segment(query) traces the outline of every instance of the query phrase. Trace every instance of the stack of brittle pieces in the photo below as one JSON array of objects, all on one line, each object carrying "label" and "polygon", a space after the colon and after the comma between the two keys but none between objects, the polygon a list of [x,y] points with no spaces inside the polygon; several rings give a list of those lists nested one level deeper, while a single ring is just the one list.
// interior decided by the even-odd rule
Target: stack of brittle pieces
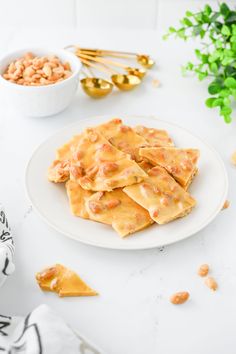
[{"label": "stack of brittle pieces", "polygon": [[79,135],[74,136],[71,140],[56,151],[56,159],[48,169],[48,180],[55,183],[65,183],[67,193],[72,213],[76,216],[110,225],[114,228],[121,237],[125,237],[154,223],[165,224],[177,218],[187,215],[197,203],[187,190],[197,172],[197,163],[200,152],[196,149],[188,149],[176,148],[172,140],[166,131],[140,126],[132,128],[123,124],[122,119],[113,119],[108,122],[92,128],[88,128]]}]

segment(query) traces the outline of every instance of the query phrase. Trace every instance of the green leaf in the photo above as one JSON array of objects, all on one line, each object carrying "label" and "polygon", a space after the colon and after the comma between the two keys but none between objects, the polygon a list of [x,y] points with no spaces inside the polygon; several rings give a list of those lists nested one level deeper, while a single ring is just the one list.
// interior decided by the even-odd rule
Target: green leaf
[{"label": "green leaf", "polygon": [[231,102],[232,101],[228,98],[230,97],[225,97],[223,100],[224,107],[225,106],[230,106]]},{"label": "green leaf", "polygon": [[217,12],[209,19],[211,23],[215,22],[218,18],[220,15],[220,14],[221,13]]},{"label": "green leaf", "polygon": [[226,36],[230,36],[231,32],[229,26],[225,25],[223,25],[221,31],[222,34]]},{"label": "green leaf", "polygon": [[208,72],[206,71],[204,72],[199,72],[198,77],[199,80],[201,81],[207,77],[208,76]]},{"label": "green leaf", "polygon": [[212,63],[219,59],[221,54],[221,52],[217,50],[213,52],[209,57],[209,62]]},{"label": "green leaf", "polygon": [[199,49],[196,49],[195,52],[195,54],[199,60],[202,60],[202,55]]},{"label": "green leaf", "polygon": [[228,16],[228,15],[230,12],[230,10],[227,4],[226,3],[222,3],[220,6],[220,12],[224,17]]},{"label": "green leaf", "polygon": [[221,106],[220,114],[223,115],[228,115],[232,113],[232,108],[231,108],[227,106],[223,106],[222,108]]},{"label": "green leaf", "polygon": [[223,43],[222,40],[219,39],[215,41],[215,44],[216,48],[222,48],[223,47]]},{"label": "green leaf", "polygon": [[189,71],[193,70],[194,66],[193,63],[189,62],[188,62],[186,66],[185,65],[186,70],[191,70]]},{"label": "green leaf", "polygon": [[233,24],[232,27],[232,34],[235,35],[236,35],[236,24]]},{"label": "green leaf", "polygon": [[231,24],[236,22],[236,12],[231,12],[227,17],[227,19],[225,21],[226,24]]},{"label": "green leaf", "polygon": [[219,82],[215,80],[216,81],[214,81],[208,86],[208,90],[209,94],[213,94],[212,95],[216,94],[220,92],[222,87],[220,83]]},{"label": "green leaf", "polygon": [[186,38],[185,33],[185,28],[182,28],[180,29],[176,32],[179,38],[185,39]]},{"label": "green leaf", "polygon": [[200,38],[203,39],[205,35],[206,31],[202,29],[200,32]]},{"label": "green leaf", "polygon": [[229,77],[225,79],[224,84],[225,86],[229,88],[236,89],[236,79],[233,78],[233,77]]},{"label": "green leaf", "polygon": [[223,102],[223,99],[221,98],[216,98],[213,103],[212,106],[213,107],[222,106]]},{"label": "green leaf", "polygon": [[231,123],[232,119],[230,115],[225,114],[224,116],[224,120],[227,124],[230,123]]},{"label": "green leaf", "polygon": [[193,24],[191,20],[189,20],[186,16],[182,21],[183,24],[189,27],[193,26]]},{"label": "green leaf", "polygon": [[230,94],[231,93],[229,89],[225,88],[226,89],[222,89],[219,93],[219,96],[223,98],[226,97],[228,97]]},{"label": "green leaf", "polygon": [[215,74],[217,74],[218,70],[218,65],[214,62],[210,64],[210,71]]},{"label": "green leaf", "polygon": [[236,90],[232,89],[234,90],[231,90],[231,94],[236,101]]},{"label": "green leaf", "polygon": [[175,33],[176,31],[177,30],[173,27],[169,27],[169,33]]},{"label": "green leaf", "polygon": [[193,15],[194,14],[190,11],[186,11],[185,15],[188,17],[192,17]]},{"label": "green leaf", "polygon": [[201,12],[197,13],[196,12],[195,16],[194,16],[197,22],[202,23],[203,22],[202,18],[203,20],[203,13]]},{"label": "green leaf", "polygon": [[209,98],[205,101],[206,106],[210,108],[214,107],[213,106],[214,101],[215,103],[216,98],[211,98],[213,97]]},{"label": "green leaf", "polygon": [[226,57],[222,60],[221,64],[224,66],[226,66],[232,63],[235,59],[230,57]]},{"label": "green leaf", "polygon": [[211,8],[207,3],[204,8],[204,13],[208,16],[212,13],[212,9]]}]

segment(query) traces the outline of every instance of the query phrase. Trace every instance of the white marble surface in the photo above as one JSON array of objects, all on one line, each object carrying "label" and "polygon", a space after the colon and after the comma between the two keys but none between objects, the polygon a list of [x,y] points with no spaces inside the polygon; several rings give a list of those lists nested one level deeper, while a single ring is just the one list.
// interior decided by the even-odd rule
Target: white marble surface
[{"label": "white marble surface", "polygon": [[[109,354],[174,354],[234,354],[236,343],[235,331],[236,321],[236,272],[235,203],[236,191],[234,182],[236,170],[230,163],[230,155],[236,148],[236,134],[235,121],[230,125],[224,124],[215,111],[207,109],[204,104],[206,96],[206,83],[200,83],[195,79],[181,77],[180,66],[192,56],[192,45],[172,40],[164,43],[160,38],[160,32],[149,30],[123,32],[119,30],[81,30],[77,32],[73,29],[54,30],[5,28],[0,40],[0,52],[24,46],[47,45],[62,47],[66,44],[77,42],[81,44],[144,51],[152,54],[157,59],[157,65],[147,78],[143,86],[130,93],[117,92],[104,100],[93,101],[79,91],[71,106],[64,112],[54,117],[41,119],[21,117],[10,107],[0,100],[0,132],[1,174],[0,197],[6,209],[14,231],[16,247],[16,271],[0,290],[0,313],[24,315],[42,302],[50,305],[74,327]],[[113,115],[132,114],[153,115],[175,122],[202,137],[220,153],[228,170],[230,186],[229,191],[230,209],[221,212],[215,220],[201,232],[185,241],[161,249],[133,252],[114,251],[89,247],[68,239],[49,228],[32,209],[25,194],[24,179],[25,167],[30,156],[39,143],[65,125],[95,115],[109,113]],[[40,291],[34,279],[35,272],[55,262],[60,262],[75,270],[93,287],[100,293],[100,297],[59,299],[53,294],[47,294]],[[209,263],[220,288],[216,293],[210,291],[196,274],[197,267],[204,262]],[[190,301],[183,306],[175,307],[169,303],[169,295],[178,290],[188,290],[191,295]],[[165,6],[159,9],[163,21],[158,24],[162,29],[168,25],[168,11]],[[152,86],[152,78],[158,78],[162,84],[159,89]]]}]

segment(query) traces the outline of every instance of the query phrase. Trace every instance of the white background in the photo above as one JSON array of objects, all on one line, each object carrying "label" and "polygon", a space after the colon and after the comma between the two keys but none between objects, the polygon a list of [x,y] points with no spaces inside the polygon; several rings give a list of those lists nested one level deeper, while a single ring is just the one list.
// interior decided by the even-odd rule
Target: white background
[{"label": "white background", "polygon": [[[24,315],[41,303],[47,303],[66,319],[71,325],[104,350],[108,354],[211,354],[235,354],[236,342],[235,332],[236,322],[236,270],[235,203],[236,191],[235,186],[236,170],[230,163],[230,155],[236,148],[236,117],[231,125],[224,124],[215,111],[207,109],[204,104],[207,93],[207,83],[199,83],[195,78],[182,78],[179,67],[192,57],[192,49],[197,46],[196,42],[184,43],[178,40],[162,41],[161,34],[171,25],[175,24],[186,9],[198,9],[204,1],[123,1],[93,0],[81,1],[64,0],[18,1],[1,1],[0,23],[1,27],[0,54],[20,47],[37,46],[61,47],[71,43],[78,43],[82,45],[140,51],[152,54],[157,63],[141,87],[130,93],[115,92],[105,100],[93,101],[79,90],[71,106],[64,112],[52,118],[36,119],[22,117],[10,107],[2,99],[0,103],[0,133],[1,173],[0,200],[5,205],[14,232],[16,243],[16,271],[0,291],[0,313]],[[229,176],[229,198],[232,207],[224,211],[204,230],[186,241],[161,249],[133,252],[112,251],[89,247],[68,239],[49,228],[31,208],[24,191],[24,174],[27,161],[37,145],[60,128],[87,117],[109,113],[113,115],[132,114],[155,115],[183,126],[203,138],[219,152],[225,163]],[[88,298],[57,299],[55,295],[42,293],[34,281],[34,274],[42,268],[58,261],[75,270],[93,287],[100,293],[100,297]],[[196,275],[198,265],[206,262],[210,264],[212,273],[219,283],[219,290],[214,294],[203,284],[203,280]],[[169,303],[169,296],[177,290],[188,290],[191,295],[190,301],[183,306],[175,307]],[[154,88],[151,81],[157,77],[161,83],[161,88]]]}]

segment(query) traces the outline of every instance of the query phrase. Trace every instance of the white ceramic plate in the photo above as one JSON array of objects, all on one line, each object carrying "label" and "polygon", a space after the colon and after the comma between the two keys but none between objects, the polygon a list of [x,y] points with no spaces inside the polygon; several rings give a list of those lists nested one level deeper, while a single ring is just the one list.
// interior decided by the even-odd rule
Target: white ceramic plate
[{"label": "white ceramic plate", "polygon": [[190,191],[197,201],[197,205],[190,215],[162,226],[154,225],[127,238],[121,239],[111,227],[106,225],[86,220],[73,216],[70,211],[65,189],[63,184],[55,184],[48,182],[46,177],[48,167],[55,157],[55,150],[76,134],[80,132],[86,127],[93,126],[106,121],[112,118],[112,116],[102,116],[80,121],[75,124],[66,127],[41,144],[33,154],[28,164],[26,172],[26,186],[29,197],[34,207],[47,223],[59,232],[67,236],[84,243],[96,246],[114,249],[145,249],[163,246],[169,244],[182,240],[198,232],[211,222],[216,216],[221,209],[227,195],[228,183],[227,175],[222,160],[213,149],[200,139],[184,129],[172,123],[149,117],[142,117],[132,116],[122,117],[125,123],[132,126],[139,124],[160,129],[166,129],[174,140],[176,146],[181,147],[199,148],[201,155],[199,165],[199,174],[194,180],[191,186]]}]

